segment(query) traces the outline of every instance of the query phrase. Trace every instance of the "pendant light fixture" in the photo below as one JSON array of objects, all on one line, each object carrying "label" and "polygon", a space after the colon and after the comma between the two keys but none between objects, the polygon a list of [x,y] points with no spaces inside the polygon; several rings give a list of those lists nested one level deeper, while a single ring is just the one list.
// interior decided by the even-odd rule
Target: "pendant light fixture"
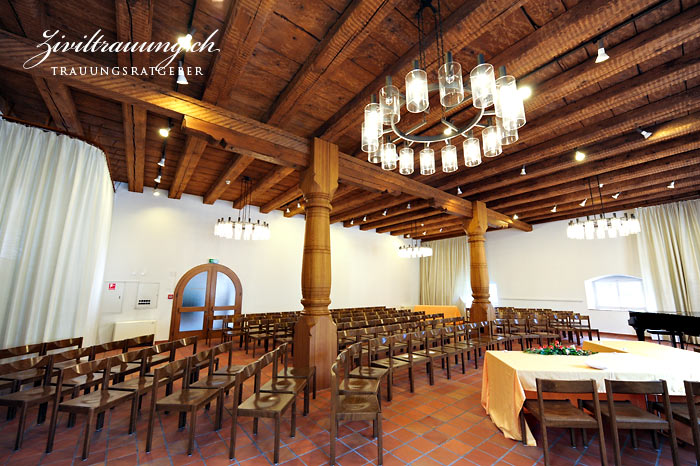
[{"label": "pendant light fixture", "polygon": [[[400,149],[399,154],[399,172],[404,175],[411,175],[414,171],[414,152],[412,148],[405,146]],[[408,207],[410,209],[410,203]]]},{"label": "pendant light fixture", "polygon": [[[466,167],[473,167],[481,164],[482,148],[484,157],[496,157],[502,153],[502,146],[515,143],[518,139],[518,131],[526,122],[523,100],[533,91],[528,87],[518,88],[515,77],[506,73],[505,67],[500,67],[498,80],[492,65],[485,62],[484,55],[478,54],[476,66],[469,72],[469,85],[465,87],[462,66],[444,46],[441,6],[441,0],[416,0],[418,7],[416,15],[418,28],[418,55],[411,70],[406,74],[404,94],[392,83],[391,77],[387,77],[385,86],[378,90],[378,96],[372,95],[370,101],[365,107],[363,124],[361,130],[361,149],[368,153],[368,161],[381,164],[384,170],[393,170],[398,164],[381,158],[384,135],[393,133],[391,144],[396,144],[400,140],[425,145],[419,153],[420,172],[423,176],[435,174],[435,154],[430,144],[442,142],[446,145],[440,148],[443,172],[450,173],[458,169],[458,148],[450,143],[451,138],[462,136],[466,138],[462,145]],[[438,91],[443,128],[434,135],[415,134],[417,127],[404,131],[398,127],[402,106],[410,113],[426,113],[430,111],[429,92]],[[470,100],[477,113],[472,119],[460,127],[447,118],[446,112]],[[429,34],[434,34],[436,53],[437,83],[430,84],[428,77],[425,45]],[[400,174],[408,175],[413,173],[406,154],[404,162],[403,149],[398,162]],[[471,134],[472,127],[485,127],[482,119],[489,117],[486,127],[482,132],[481,142]],[[433,31],[427,31],[426,22],[430,13],[434,22]]]},{"label": "pendant light fixture", "polygon": [[[267,222],[262,223],[258,219],[256,223],[251,220],[251,202],[252,198],[251,179],[245,175],[241,181],[241,196],[243,199],[243,206],[239,211],[239,215],[237,221],[232,221],[230,216],[227,221],[223,218],[217,220],[214,231],[215,236],[230,239],[249,241],[266,240],[270,239],[270,228]],[[285,212],[290,213],[288,205]]]}]

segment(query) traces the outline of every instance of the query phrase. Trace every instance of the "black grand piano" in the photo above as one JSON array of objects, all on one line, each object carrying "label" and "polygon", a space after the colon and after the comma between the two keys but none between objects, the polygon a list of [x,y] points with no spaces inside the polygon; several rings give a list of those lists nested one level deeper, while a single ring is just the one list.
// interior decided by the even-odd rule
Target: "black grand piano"
[{"label": "black grand piano", "polygon": [[630,318],[627,323],[634,328],[639,341],[644,341],[645,337],[645,331],[654,334],[671,336],[671,341],[674,347],[677,347],[676,337],[678,337],[682,348],[683,346],[683,335],[692,336],[700,336],[700,314],[688,315],[684,315],[660,312],[656,313],[647,312],[629,311]]}]

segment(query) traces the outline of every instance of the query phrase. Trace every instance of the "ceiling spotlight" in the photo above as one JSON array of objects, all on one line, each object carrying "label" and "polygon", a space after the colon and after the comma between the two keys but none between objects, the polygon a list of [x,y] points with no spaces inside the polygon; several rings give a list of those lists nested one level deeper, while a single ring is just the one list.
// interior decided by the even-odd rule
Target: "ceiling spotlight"
[{"label": "ceiling spotlight", "polygon": [[159,173],[158,175],[154,180],[155,183],[160,183],[161,181],[161,176]]},{"label": "ceiling spotlight", "polygon": [[461,195],[462,193],[462,191],[460,187],[458,187],[457,190],[457,195]]},{"label": "ceiling spotlight", "polygon": [[411,205],[410,202],[409,202],[406,207],[406,209],[411,209]]},{"label": "ceiling spotlight", "polygon": [[183,63],[181,59],[178,63],[178,68],[177,81],[176,79],[177,84],[181,85],[185,85],[189,84],[184,73]]},{"label": "ceiling spotlight", "polygon": [[180,46],[183,50],[188,51],[191,49],[192,45],[192,34],[188,32],[187,34],[182,35],[178,37],[177,41]]},{"label": "ceiling spotlight", "polygon": [[286,214],[290,213],[290,208],[287,206],[285,210],[285,213],[288,213]]},{"label": "ceiling spotlight", "polygon": [[646,139],[648,139],[654,133],[645,130],[640,127],[639,127],[635,130],[638,132]]},{"label": "ceiling spotlight", "polygon": [[579,205],[582,207],[584,207],[585,206],[587,202],[587,198],[583,200]]},{"label": "ceiling spotlight", "polygon": [[556,213],[557,211],[557,205],[555,205],[551,210],[552,213]]},{"label": "ceiling spotlight", "polygon": [[427,233],[428,232],[424,231],[423,230],[422,235],[426,235]]},{"label": "ceiling spotlight", "polygon": [[579,150],[576,150],[575,155],[575,160],[580,162],[584,160],[586,156],[586,154]]},{"label": "ceiling spotlight", "polygon": [[423,227],[424,226],[424,222],[423,224],[422,222],[420,226]]},{"label": "ceiling spotlight", "polygon": [[675,180],[673,181],[668,185],[667,186],[668,189],[674,189],[675,187]]},{"label": "ceiling spotlight", "polygon": [[525,165],[524,164],[521,170],[520,175],[524,176],[525,175],[527,174],[526,171]]},{"label": "ceiling spotlight", "polygon": [[604,186],[604,184],[603,183],[599,183],[599,188],[603,188]]},{"label": "ceiling spotlight", "polygon": [[163,155],[157,164],[158,166],[163,167],[165,166],[165,156]]},{"label": "ceiling spotlight", "polygon": [[449,136],[453,134],[453,132],[452,128],[448,127],[447,126],[443,132],[443,133],[445,136]]},{"label": "ceiling spotlight", "polygon": [[443,232],[443,228],[441,228],[440,227],[439,232]]},{"label": "ceiling spotlight", "polygon": [[365,222],[367,221],[367,217],[368,216],[364,215],[362,221]]},{"label": "ceiling spotlight", "polygon": [[410,234],[406,234],[405,236],[406,238],[410,238],[412,236]]},{"label": "ceiling spotlight", "polygon": [[532,94],[532,88],[529,86],[518,87],[518,91],[519,93],[522,100],[528,99]]},{"label": "ceiling spotlight", "polygon": [[165,128],[160,128],[158,131],[160,136],[164,137],[164,138],[169,136],[170,128],[164,127]]},{"label": "ceiling spotlight", "polygon": [[231,181],[232,180],[227,179],[226,181],[225,179],[225,184],[228,185],[230,185]]},{"label": "ceiling spotlight", "polygon": [[513,220],[518,220],[518,218],[519,218],[517,214],[515,214],[512,216]]},{"label": "ceiling spotlight", "polygon": [[618,197],[619,197],[621,193],[620,192],[616,192],[618,193],[612,195],[611,197],[614,199],[618,199]]},{"label": "ceiling spotlight", "polygon": [[301,208],[301,206],[300,202],[297,202],[296,207],[297,209]]},{"label": "ceiling spotlight", "polygon": [[386,216],[387,214],[387,209],[384,209],[383,214],[382,212],[382,216]]},{"label": "ceiling spotlight", "polygon": [[609,57],[606,53],[604,47],[603,40],[602,38],[598,40],[598,51],[597,56],[595,60],[595,63],[600,63],[605,61],[610,58]]},{"label": "ceiling spotlight", "polygon": [[350,225],[354,225],[354,219],[351,219],[350,224]]}]

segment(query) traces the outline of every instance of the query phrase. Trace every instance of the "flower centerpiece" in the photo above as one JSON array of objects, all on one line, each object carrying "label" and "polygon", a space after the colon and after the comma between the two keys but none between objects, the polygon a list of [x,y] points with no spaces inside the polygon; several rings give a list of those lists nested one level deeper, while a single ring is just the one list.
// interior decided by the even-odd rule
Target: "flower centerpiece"
[{"label": "flower centerpiece", "polygon": [[540,346],[537,348],[529,348],[524,350],[525,353],[548,355],[560,355],[583,356],[588,356],[595,353],[584,349],[578,350],[573,344],[569,346],[563,346],[559,341],[555,341],[554,343],[547,346]]}]

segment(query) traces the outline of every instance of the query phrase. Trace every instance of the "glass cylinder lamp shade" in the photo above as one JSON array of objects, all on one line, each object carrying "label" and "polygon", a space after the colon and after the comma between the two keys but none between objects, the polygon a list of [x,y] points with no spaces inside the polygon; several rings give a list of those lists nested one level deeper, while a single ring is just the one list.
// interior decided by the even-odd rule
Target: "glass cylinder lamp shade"
[{"label": "glass cylinder lamp shade", "polygon": [[483,152],[485,157],[496,157],[502,153],[502,149],[500,133],[497,126],[489,126],[482,131],[483,148]]},{"label": "glass cylinder lamp shade", "polygon": [[405,175],[411,175],[414,171],[414,152],[412,148],[408,147],[402,147],[399,152],[399,170],[400,174]]},{"label": "glass cylinder lamp shade", "polygon": [[505,75],[496,80],[495,91],[495,100],[494,98],[496,116],[502,119],[504,129],[511,130],[522,127],[525,123],[525,115],[522,97],[518,91],[516,81],[514,77],[509,75]]},{"label": "glass cylinder lamp shade", "polygon": [[501,141],[501,145],[508,145],[517,142],[518,138],[518,129],[513,129],[509,130],[504,128],[503,125],[502,119],[496,118],[497,125],[499,132]]},{"label": "glass cylinder lamp shade", "polygon": [[479,108],[486,108],[494,104],[495,78],[493,66],[490,64],[485,63],[477,66],[470,71],[470,81],[473,103],[474,107]]},{"label": "glass cylinder lamp shade", "polygon": [[451,144],[449,144],[444,146],[441,150],[442,167],[442,171],[446,173],[450,173],[456,171],[458,168],[458,164],[457,147]]},{"label": "glass cylinder lamp shade", "polygon": [[438,73],[438,80],[441,104],[445,107],[453,107],[461,103],[464,99],[464,93],[462,77],[461,65],[455,62],[449,61],[439,68]]},{"label": "glass cylinder lamp shade", "polygon": [[406,107],[409,112],[414,113],[421,113],[428,109],[429,104],[428,85],[427,75],[425,71],[420,69],[415,69],[407,73],[405,80],[406,84]]},{"label": "glass cylinder lamp shade", "polygon": [[397,158],[398,158],[395,144],[388,142],[381,144],[380,155],[381,153],[381,163],[382,169],[387,170],[394,170],[397,165]]},{"label": "glass cylinder lamp shade", "polygon": [[381,162],[381,154],[379,148],[376,150],[368,153],[368,162],[373,163],[377,164]]},{"label": "glass cylinder lamp shade", "polygon": [[400,96],[398,88],[392,85],[386,85],[379,91],[379,99],[382,116],[383,125],[391,125],[392,121],[397,124],[400,119]]},{"label": "glass cylinder lamp shade", "polygon": [[364,121],[365,131],[369,139],[374,135],[378,139],[381,137],[383,130],[382,118],[380,104],[376,103],[370,103],[365,106],[364,117]]},{"label": "glass cylinder lamp shade", "polygon": [[433,149],[429,148],[425,148],[420,151],[420,171],[421,175],[430,175],[435,173],[435,162],[434,153]]},{"label": "glass cylinder lamp shade", "polygon": [[362,151],[369,153],[378,151],[379,147],[379,140],[378,136],[373,131],[371,135],[367,133],[365,121],[362,124],[362,138],[361,147]]},{"label": "glass cylinder lamp shade", "polygon": [[482,162],[481,155],[479,140],[473,137],[467,137],[463,142],[463,148],[464,154],[465,166],[469,167],[473,167],[477,166]]}]

